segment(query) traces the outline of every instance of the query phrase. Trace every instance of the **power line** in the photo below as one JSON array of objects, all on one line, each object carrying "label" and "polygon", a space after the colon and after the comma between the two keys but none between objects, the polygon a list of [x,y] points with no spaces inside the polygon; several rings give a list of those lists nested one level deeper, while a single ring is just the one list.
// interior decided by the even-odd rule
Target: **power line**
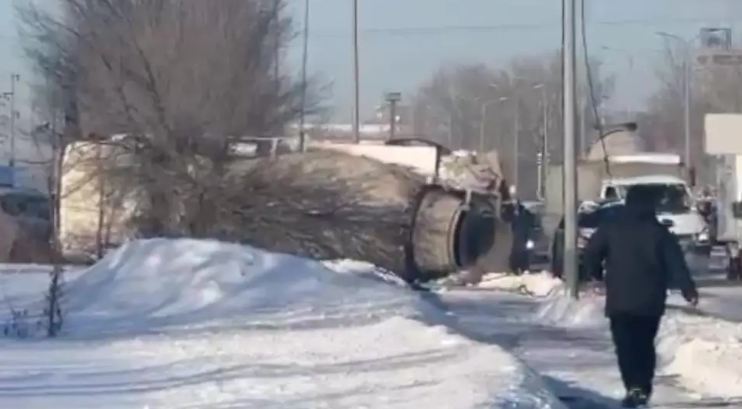
[{"label": "power line", "polygon": [[[359,33],[366,35],[415,35],[448,34],[455,32],[469,33],[476,32],[489,32],[515,30],[556,29],[560,28],[560,22],[555,20],[536,23],[509,23],[490,25],[453,25],[406,27],[381,27],[360,29]],[[725,17],[670,18],[609,20],[595,21],[592,25],[603,26],[616,26],[678,24],[701,24],[716,20],[723,20],[727,22],[733,22],[742,23],[742,17],[733,18]],[[330,30],[315,30],[314,37],[348,37],[345,32]]]}]

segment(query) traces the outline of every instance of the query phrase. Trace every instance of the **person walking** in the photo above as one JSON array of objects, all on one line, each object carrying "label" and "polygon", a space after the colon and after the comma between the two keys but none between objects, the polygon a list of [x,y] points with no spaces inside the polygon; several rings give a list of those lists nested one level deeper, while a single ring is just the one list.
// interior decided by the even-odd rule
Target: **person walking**
[{"label": "person walking", "polygon": [[527,272],[530,268],[530,256],[528,247],[528,243],[532,236],[535,220],[534,216],[520,201],[516,201],[514,208],[514,214],[511,223],[513,238],[509,261],[511,272],[516,275],[521,275]]},{"label": "person walking", "polygon": [[675,236],[657,220],[655,210],[655,196],[650,186],[634,186],[627,193],[625,209],[616,218],[600,225],[589,241],[584,255],[585,267],[590,275],[596,279],[605,281],[606,293],[605,311],[609,321],[621,376],[627,392],[623,403],[623,407],[632,408],[646,405],[650,399],[656,363],[655,340],[666,305],[667,292],[671,283],[677,283],[685,299],[693,306],[697,305],[699,295],[684,258],[683,252]]}]

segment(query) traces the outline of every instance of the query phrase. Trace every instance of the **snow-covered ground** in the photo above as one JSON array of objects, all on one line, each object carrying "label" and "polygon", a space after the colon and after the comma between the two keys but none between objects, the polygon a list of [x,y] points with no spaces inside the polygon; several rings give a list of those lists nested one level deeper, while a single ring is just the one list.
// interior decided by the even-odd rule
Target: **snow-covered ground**
[{"label": "snow-covered ground", "polygon": [[[623,392],[615,361],[607,323],[603,313],[604,298],[596,291],[588,292],[581,300],[576,302],[562,296],[562,287],[546,274],[522,277],[486,276],[479,289],[448,290],[440,295],[458,319],[457,324],[461,331],[476,339],[501,345],[516,353],[546,378],[557,393],[566,399],[572,408],[612,408]],[[680,307],[682,299],[676,294],[671,296],[671,304],[679,307],[670,310],[664,321],[658,341],[661,362],[654,408],[691,408],[713,406],[742,407],[742,326],[705,313],[707,301],[703,299],[699,311]],[[711,300],[710,305],[718,307],[718,300]],[[736,307],[733,302],[726,310]]]},{"label": "snow-covered ground", "polygon": [[[742,400],[742,326],[713,317],[695,315],[686,310],[671,310],[664,319],[658,337],[658,350],[661,362],[661,372],[664,376],[674,378],[675,382],[698,396]],[[541,320],[567,328],[587,330],[592,329],[607,330],[603,316],[602,308],[604,301],[603,297],[590,296],[576,302],[563,298],[554,298],[544,303],[538,314]],[[677,304],[679,296],[673,295],[673,302]]]},{"label": "snow-covered ground", "polygon": [[483,289],[494,289],[506,291],[516,292],[537,297],[544,297],[556,294],[564,289],[562,281],[553,277],[548,271],[535,274],[526,274],[518,276],[507,274],[497,273],[493,273],[485,275],[481,283],[479,283],[478,288]]},{"label": "snow-covered ground", "polygon": [[[535,374],[500,346],[477,342],[442,325],[451,318],[400,284],[357,263],[341,262],[326,265],[293,257],[271,254],[241,246],[190,240],[155,240],[130,243],[85,272],[77,273],[67,281],[63,303],[66,318],[63,336],[55,340],[6,338],[0,342],[0,407],[7,408],[332,408],[515,408],[532,409],[563,408]],[[15,308],[41,311],[46,281],[43,274],[24,273],[0,275],[4,299],[12,302]]]}]

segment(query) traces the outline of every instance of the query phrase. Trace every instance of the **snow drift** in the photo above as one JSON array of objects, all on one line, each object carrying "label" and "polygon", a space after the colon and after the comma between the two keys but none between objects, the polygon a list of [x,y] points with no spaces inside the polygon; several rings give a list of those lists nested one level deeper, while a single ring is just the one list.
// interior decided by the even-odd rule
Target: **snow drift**
[{"label": "snow drift", "polygon": [[[742,394],[742,327],[738,324],[707,316],[697,316],[672,308],[663,319],[658,338],[658,350],[661,366],[660,371],[666,375],[677,376],[680,382],[690,389],[711,396],[727,398],[739,398]],[[563,296],[554,296],[545,301],[537,313],[536,319],[559,325],[576,328],[580,327],[603,326],[608,332],[607,321],[603,313],[604,297],[590,293],[579,300],[573,300]],[[671,296],[671,303],[678,301]]]},{"label": "snow drift", "polygon": [[304,408],[308,407],[405,409],[409,408],[450,409],[490,408],[559,409],[565,408],[544,386],[540,377],[498,346],[474,342],[442,326],[444,314],[399,282],[390,284],[388,275],[366,264],[347,261],[323,263],[260,251],[249,247],[210,241],[160,239],[128,243],[70,282],[65,293],[66,325],[62,340],[39,342],[0,341],[6,358],[0,368],[0,407],[49,408],[175,408],[182,409],[247,408]]},{"label": "snow drift", "polygon": [[694,316],[681,312],[673,312],[663,321],[658,348],[660,354],[666,366],[665,373],[672,375],[678,375],[686,386],[709,395],[739,399],[742,395],[742,325],[710,317]]},{"label": "snow drift", "polygon": [[394,315],[414,317],[431,312],[431,307],[409,291],[351,274],[337,274],[319,263],[296,257],[271,254],[243,246],[212,241],[154,239],[128,243],[94,266],[69,286],[65,299],[71,332],[80,333],[89,329],[95,332],[149,330],[167,327],[185,326],[189,327],[235,325],[246,327],[300,327],[313,325],[320,321],[325,325],[377,320]]},{"label": "snow drift", "polygon": [[553,294],[540,308],[537,313],[537,319],[553,324],[574,327],[585,327],[589,326],[600,325],[606,321],[604,314],[604,301],[602,297],[590,296],[575,300],[562,294]]}]

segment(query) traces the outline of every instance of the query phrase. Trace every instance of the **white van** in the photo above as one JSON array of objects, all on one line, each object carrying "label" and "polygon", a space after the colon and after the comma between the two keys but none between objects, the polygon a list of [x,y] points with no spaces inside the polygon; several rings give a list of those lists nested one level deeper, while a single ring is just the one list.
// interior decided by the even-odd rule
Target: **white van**
[{"label": "white van", "polygon": [[[601,200],[624,200],[629,187],[641,185],[650,187],[656,190],[657,201],[656,206],[657,216],[660,222],[668,227],[670,231],[677,236],[681,245],[687,254],[698,255],[706,257],[710,254],[711,244],[709,227],[703,217],[698,211],[690,189],[685,181],[678,177],[666,175],[652,175],[618,179],[611,179],[604,182],[601,189]],[[694,269],[707,267],[708,260],[702,259],[693,261]]]}]

